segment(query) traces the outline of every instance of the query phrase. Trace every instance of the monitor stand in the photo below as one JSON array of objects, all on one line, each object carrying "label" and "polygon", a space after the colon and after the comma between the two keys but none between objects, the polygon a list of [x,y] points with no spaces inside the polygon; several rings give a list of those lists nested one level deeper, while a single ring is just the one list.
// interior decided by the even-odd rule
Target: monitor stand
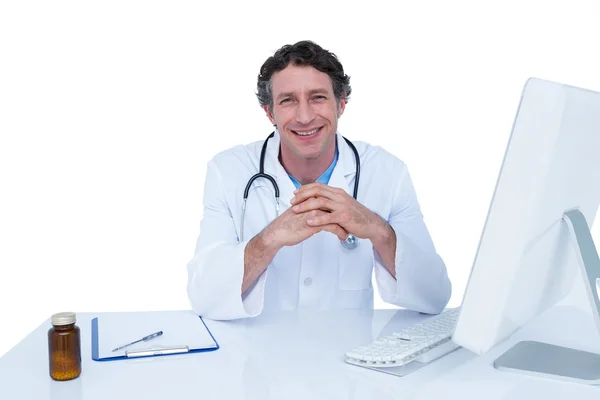
[{"label": "monitor stand", "polygon": [[[521,341],[495,360],[494,365],[495,369],[529,375],[545,377],[566,381],[590,384],[600,384],[600,354],[593,353],[534,341]],[[563,216],[563,220],[567,223],[572,241],[581,270],[588,298],[592,306],[593,318],[600,333],[600,260],[588,225],[585,217],[578,209],[566,211]]]}]

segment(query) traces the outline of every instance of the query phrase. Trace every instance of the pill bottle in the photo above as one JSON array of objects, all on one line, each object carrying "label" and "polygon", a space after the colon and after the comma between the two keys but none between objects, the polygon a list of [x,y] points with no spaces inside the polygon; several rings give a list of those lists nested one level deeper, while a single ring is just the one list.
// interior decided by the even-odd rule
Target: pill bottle
[{"label": "pill bottle", "polygon": [[49,371],[51,378],[57,381],[65,381],[74,379],[80,376],[81,372],[81,349],[80,330],[76,324],[76,314],[71,312],[65,312],[52,315],[51,320],[52,327],[48,330],[49,367]]}]

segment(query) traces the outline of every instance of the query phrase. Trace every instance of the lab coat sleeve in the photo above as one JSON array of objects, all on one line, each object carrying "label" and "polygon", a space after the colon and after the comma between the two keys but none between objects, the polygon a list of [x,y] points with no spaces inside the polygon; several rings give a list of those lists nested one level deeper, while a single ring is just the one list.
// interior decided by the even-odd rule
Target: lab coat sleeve
[{"label": "lab coat sleeve", "polygon": [[203,197],[204,209],[194,256],[187,265],[188,278],[187,291],[192,310],[199,315],[214,320],[228,320],[255,316],[261,313],[264,305],[264,287],[266,276],[266,270],[243,298],[241,292],[244,269],[244,259],[245,249],[250,239],[239,242],[232,215],[224,194],[222,177],[216,162],[212,160],[208,163]]},{"label": "lab coat sleeve", "polygon": [[390,216],[387,220],[395,232],[396,238],[395,267],[396,277],[395,280],[384,266],[380,257],[374,249],[374,266],[377,285],[383,301],[405,308],[429,314],[438,314],[446,307],[451,295],[451,285],[445,264],[442,259],[437,253],[424,221],[413,185],[406,165],[402,164],[399,183],[394,190]]}]

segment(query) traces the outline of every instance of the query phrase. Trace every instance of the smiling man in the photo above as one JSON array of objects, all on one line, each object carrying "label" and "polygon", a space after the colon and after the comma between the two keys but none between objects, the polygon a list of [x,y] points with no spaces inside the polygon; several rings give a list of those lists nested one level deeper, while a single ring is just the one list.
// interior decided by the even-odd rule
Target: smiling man
[{"label": "smiling man", "polygon": [[437,253],[425,224],[406,165],[384,149],[361,141],[351,142],[338,133],[338,120],[344,112],[351,93],[350,80],[336,56],[313,42],[303,41],[282,47],[262,65],[257,84],[257,98],[275,130],[266,140],[235,147],[219,153],[208,162],[204,193],[204,210],[194,256],[188,264],[188,294],[194,313],[213,319],[232,319],[256,316],[267,310],[372,308],[374,294],[372,281],[373,271],[382,299],[388,303],[426,313],[440,313],[450,299],[451,287],[444,262]]}]

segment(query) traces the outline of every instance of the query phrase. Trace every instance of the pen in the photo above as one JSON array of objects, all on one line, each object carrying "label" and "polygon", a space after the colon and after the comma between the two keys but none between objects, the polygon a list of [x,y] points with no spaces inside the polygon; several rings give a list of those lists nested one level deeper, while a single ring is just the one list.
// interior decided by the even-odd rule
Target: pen
[{"label": "pen", "polygon": [[124,348],[140,342],[145,342],[153,339],[162,335],[164,333],[161,331],[154,333],[144,337],[140,339],[130,343],[123,345],[112,350],[113,352],[116,351],[120,350]]}]

